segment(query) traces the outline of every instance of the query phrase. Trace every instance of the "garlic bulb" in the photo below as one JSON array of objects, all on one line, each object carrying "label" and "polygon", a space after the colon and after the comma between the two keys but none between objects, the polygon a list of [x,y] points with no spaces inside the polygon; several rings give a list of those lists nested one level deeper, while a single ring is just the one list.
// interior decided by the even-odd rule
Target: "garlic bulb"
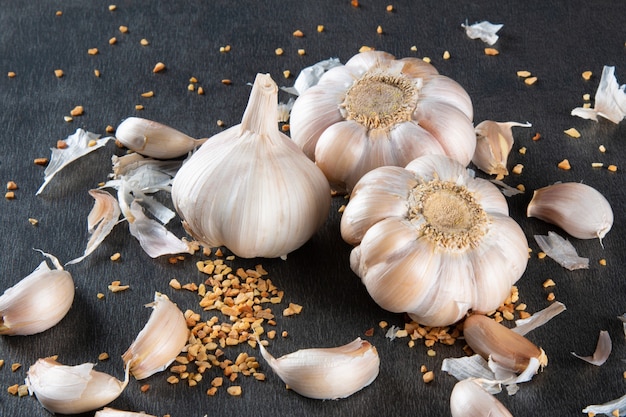
[{"label": "garlic bulb", "polygon": [[126,372],[125,381],[121,381],[105,373],[93,370],[94,364],[86,363],[75,366],[62,365],[53,358],[42,358],[30,367],[27,375],[26,382],[30,393],[35,395],[44,408],[54,413],[69,414],[78,414],[97,409],[113,401],[122,393],[128,382],[128,371]]},{"label": "garlic bulb", "polygon": [[365,173],[379,166],[404,166],[417,157],[427,154],[447,155],[466,166],[474,154],[476,139],[472,124],[473,110],[470,97],[456,81],[439,74],[433,66],[418,58],[395,59],[393,55],[380,51],[369,51],[357,54],[343,65],[332,68],[321,77],[318,84],[308,89],[296,99],[291,114],[291,137],[322,170],[334,188],[349,191]]},{"label": "garlic bulb", "polygon": [[303,396],[316,399],[337,399],[347,397],[369,385],[375,380],[379,372],[380,361],[376,348],[366,341],[359,338],[345,345],[331,348],[320,348],[304,349],[288,354],[277,359],[272,356],[260,342],[259,345],[263,357],[274,371],[289,388]]},{"label": "garlic bulb", "polygon": [[520,227],[508,214],[507,202],[496,186],[486,180],[475,178],[458,162],[441,155],[427,155],[413,161],[405,167],[380,167],[366,174],[356,185],[341,220],[341,234],[345,241],[355,246],[350,255],[350,267],[360,278],[374,300],[383,308],[393,312],[406,312],[416,321],[424,325],[439,326],[450,325],[463,317],[468,310],[486,312],[497,308],[510,293],[511,286],[520,278],[526,267],[528,256],[528,243]]},{"label": "garlic bulb", "polygon": [[452,417],[512,417],[512,415],[500,401],[472,379],[466,379],[456,383],[452,391],[450,398],[450,406]]},{"label": "garlic bulb", "polygon": [[146,306],[154,308],[147,323],[127,350],[122,356],[125,364],[130,367],[130,371],[137,380],[141,380],[165,369],[172,363],[188,341],[189,333],[184,315],[179,308],[164,295],[156,293],[154,302]]},{"label": "garlic bulb", "polygon": [[603,238],[612,227],[614,218],[611,205],[603,195],[593,187],[580,183],[568,182],[566,183],[558,183],[535,190],[533,197],[527,208],[527,216],[537,218],[560,227],[572,236],[581,239]]},{"label": "garlic bulb", "polygon": [[525,127],[531,127],[529,123],[524,124],[515,122],[498,122],[486,120],[475,126],[476,138],[476,148],[472,161],[479,169],[488,174],[502,176],[508,175],[507,163],[508,157],[514,143],[514,139],[512,133],[512,127],[516,126]]},{"label": "garlic bulb", "polygon": [[173,181],[172,194],[174,205],[188,232],[197,240],[209,247],[225,246],[239,257],[283,257],[304,244],[326,220],[330,207],[330,188],[323,174],[277,126],[277,86],[268,74],[258,74],[241,124],[232,127],[212,137],[183,164]]},{"label": "garlic bulb", "polygon": [[54,256],[43,253],[51,259],[56,269],[51,271],[45,260],[30,274],[12,287],[7,289],[0,298],[0,335],[30,335],[42,332],[54,326],[63,319],[71,307],[75,292],[74,284],[71,274],[63,269],[59,262]]},{"label": "garlic bulb", "polygon": [[170,159],[180,157],[185,155],[206,141],[208,139],[194,139],[173,128],[154,121],[136,117],[130,117],[126,119],[117,127],[115,136],[119,142],[128,148],[143,155],[159,159]]}]

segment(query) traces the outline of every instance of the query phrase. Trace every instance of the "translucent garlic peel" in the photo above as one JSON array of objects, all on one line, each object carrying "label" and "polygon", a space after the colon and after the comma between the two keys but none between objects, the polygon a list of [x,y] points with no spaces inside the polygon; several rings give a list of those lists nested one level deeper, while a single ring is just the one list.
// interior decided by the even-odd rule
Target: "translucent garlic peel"
[{"label": "translucent garlic peel", "polygon": [[528,260],[528,246],[524,233],[516,222],[508,216],[508,206],[505,198],[495,186],[486,180],[475,178],[459,163],[444,156],[430,155],[416,159],[405,168],[381,167],[366,174],[356,185],[341,220],[341,233],[344,240],[355,246],[350,255],[350,267],[360,278],[374,300],[383,308],[395,312],[406,312],[419,323],[433,326],[448,325],[460,320],[470,310],[486,312],[496,308],[509,295],[511,285],[519,279],[524,271]]},{"label": "translucent garlic peel", "polygon": [[596,348],[592,356],[582,356],[572,352],[574,356],[589,363],[594,365],[599,366],[603,365],[609,357],[612,350],[612,342],[608,331],[604,330],[600,332],[597,343]]},{"label": "translucent garlic peel", "polygon": [[170,159],[180,157],[185,155],[206,141],[208,139],[195,139],[173,128],[157,122],[137,117],[130,117],[126,119],[117,127],[115,135],[118,140],[126,147],[143,155],[159,159]]},{"label": "translucent garlic peel", "polygon": [[172,190],[172,201],[188,232],[197,240],[209,247],[225,246],[238,256],[246,258],[259,257],[273,258],[286,256],[309,240],[326,220],[330,207],[330,188],[323,174],[288,137],[280,132],[277,125],[277,87],[269,75],[258,74],[241,123],[214,136],[201,146],[181,168],[174,179]]},{"label": "translucent garlic peel", "polygon": [[127,350],[122,356],[125,364],[130,367],[130,373],[139,381],[167,368],[181,351],[187,342],[189,333],[184,316],[178,307],[164,295],[156,293],[154,302],[148,305],[153,310],[147,323]]},{"label": "translucent garlic peel", "polygon": [[512,127],[531,127],[529,123],[524,124],[515,122],[498,122],[487,120],[480,123],[475,127],[476,137],[476,149],[472,161],[476,166],[484,172],[491,175],[508,175],[507,161],[514,142],[512,131]]},{"label": "translucent garlic peel", "polygon": [[616,124],[620,123],[626,116],[626,83],[620,86],[614,74],[615,70],[615,66],[604,66],[603,69],[600,82],[594,98],[594,107],[589,109],[583,107],[579,107],[572,110],[571,115],[593,120],[598,122],[598,116],[605,118]]},{"label": "translucent garlic peel", "polygon": [[473,379],[469,378],[456,383],[452,391],[450,398],[450,406],[452,417],[481,417],[485,416],[494,417],[513,417],[503,404],[487,391],[477,382]]},{"label": "translucent garlic peel", "polygon": [[364,174],[380,166],[404,166],[416,157],[427,154],[445,154],[467,165],[473,156],[476,142],[472,124],[473,110],[469,95],[458,83],[438,73],[433,66],[417,58],[396,59],[390,54],[380,51],[367,51],[353,56],[345,64],[332,68],[321,77],[318,84],[308,89],[296,99],[291,114],[291,137],[310,159],[315,161],[336,190],[349,192]]},{"label": "translucent garlic peel", "polygon": [[94,364],[89,363],[73,366],[63,365],[51,358],[44,358],[37,361],[28,371],[26,382],[30,393],[35,395],[44,408],[54,413],[71,414],[79,414],[97,409],[113,401],[122,393],[128,382],[128,370],[123,382],[105,373],[93,370]]},{"label": "translucent garlic peel", "polygon": [[347,397],[371,384],[378,377],[380,361],[376,348],[366,341],[358,338],[347,344],[339,347],[302,349],[275,359],[260,342],[259,346],[263,357],[273,370],[290,389],[305,397],[316,399],[338,399]]},{"label": "translucent garlic peel", "polygon": [[466,20],[465,24],[460,24],[465,30],[468,37],[472,39],[476,39],[480,38],[484,42],[490,45],[494,45],[497,41],[499,37],[496,33],[503,27],[503,24],[494,24],[487,21],[483,21],[475,23],[470,26]]},{"label": "translucent garlic peel", "polygon": [[7,335],[30,335],[42,332],[54,326],[63,319],[71,307],[74,299],[75,287],[71,274],[63,269],[57,259],[51,255],[45,254],[50,257],[57,268],[51,271],[45,260],[29,275],[10,288],[8,288],[0,298],[0,334]]},{"label": "translucent garlic peel", "polygon": [[567,182],[563,183],[557,183],[535,190],[533,197],[527,208],[527,216],[537,218],[560,227],[572,236],[581,239],[603,238],[610,230],[613,224],[614,216],[610,203],[599,191],[588,185],[576,182]]},{"label": "translucent garlic peel", "polygon": [[585,269],[589,268],[589,258],[580,257],[571,242],[570,242],[554,232],[550,231],[547,236],[543,235],[535,235],[534,238],[543,252],[549,257],[553,259],[562,266],[568,270]]}]

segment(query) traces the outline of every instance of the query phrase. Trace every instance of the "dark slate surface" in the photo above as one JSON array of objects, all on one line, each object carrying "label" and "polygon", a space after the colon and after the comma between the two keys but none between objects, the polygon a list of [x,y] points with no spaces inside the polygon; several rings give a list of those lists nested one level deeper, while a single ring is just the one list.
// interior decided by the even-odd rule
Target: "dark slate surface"
[{"label": "dark slate surface", "polygon": [[[550,356],[549,366],[512,397],[497,396],[516,415],[576,416],[588,404],[605,402],[625,394],[624,335],[616,317],[626,311],[623,274],[625,245],[623,173],[626,156],[626,123],[595,122],[572,117],[569,111],[582,104],[582,94],[594,94],[604,65],[615,65],[618,81],[626,83],[626,3],[611,0],[554,2],[535,0],[520,2],[477,1],[467,2],[394,0],[395,12],[385,12],[386,2],[364,1],[356,9],[347,0],[295,1],[119,1],[117,11],[109,12],[107,2],[1,0],[0,5],[0,181],[17,181],[16,200],[0,200],[0,282],[3,290],[31,272],[43,259],[32,247],[53,253],[64,263],[82,253],[87,238],[86,217],[93,202],[86,192],[108,177],[111,154],[122,154],[112,143],[68,167],[56,177],[41,196],[34,196],[43,179],[43,168],[33,164],[33,158],[50,156],[48,149],[80,127],[99,134],[133,114],[165,123],[198,138],[219,133],[218,118],[230,126],[239,122],[256,72],[269,72],[280,85],[292,85],[294,78],[284,80],[283,69],[295,74],[308,65],[333,56],[344,62],[365,45],[403,56],[430,57],[439,71],[463,84],[474,101],[476,123],[485,120],[532,122],[533,128],[515,130],[516,144],[509,163],[525,165],[522,174],[506,178],[509,185],[525,184],[527,193],[509,199],[512,216],[521,223],[536,253],[533,235],[558,229],[524,215],[533,190],[556,181],[582,181],[601,190],[615,209],[615,225],[603,242],[571,239],[581,255],[591,258],[589,270],[568,272],[549,259],[532,258],[518,288],[531,313],[549,305],[541,282],[553,278],[556,297],[568,307],[566,313],[528,336]],[[338,230],[340,198],[336,198],[327,224],[303,247],[286,260],[235,260],[235,267],[262,263],[289,301],[305,306],[299,317],[278,318],[277,329],[289,331],[289,338],[273,341],[271,352],[278,356],[301,348],[345,344],[374,326],[377,332],[369,339],[378,349],[382,361],[379,378],[368,388],[343,401],[314,401],[288,391],[264,364],[267,381],[241,380],[243,396],[231,399],[224,390],[210,398],[204,393],[218,371],[212,369],[198,387],[168,385],[165,372],[147,379],[152,389],[141,394],[141,383],[133,380],[112,407],[178,417],[213,415],[312,416],[449,415],[448,397],[456,380],[440,371],[442,358],[462,355],[462,342],[452,347],[436,346],[437,356],[428,358],[423,344],[410,349],[404,340],[389,341],[376,325],[381,319],[402,326],[403,316],[385,312],[375,305],[348,266],[349,248],[340,238]],[[184,308],[198,309],[196,296],[168,288],[169,279],[199,283],[204,277],[194,269],[200,254],[174,265],[147,257],[121,223],[94,254],[81,263],[68,267],[78,286],[75,302],[68,316],[56,327],[37,336],[0,338],[0,358],[6,361],[0,372],[0,416],[47,415],[34,398],[9,396],[5,387],[23,382],[28,367],[39,357],[58,354],[60,361],[71,365],[96,360],[99,353],[107,352],[112,356],[96,368],[122,378],[121,356],[148,319],[150,311],[143,307],[160,290]],[[484,42],[467,38],[460,24],[467,20],[503,23],[496,57],[483,54]],[[607,363],[598,368],[574,358],[571,351],[590,356],[602,329],[610,332],[615,347]],[[434,382],[425,386],[418,368],[423,364],[437,373]],[[130,285],[130,290],[112,295],[106,287],[114,279]],[[539,78],[536,84],[528,87],[515,73],[527,69]],[[63,118],[75,105],[83,105],[86,113],[67,124]],[[207,92],[203,97],[186,90],[192,75]],[[619,166],[616,173],[590,167],[595,161]],[[575,141],[562,133],[573,126],[583,135]],[[573,165],[571,171],[558,170],[556,164],[567,157]],[[164,74],[151,73],[158,60],[168,65]],[[121,251],[122,260],[113,264],[108,256]],[[591,81],[580,78],[584,70],[594,71]],[[63,68],[66,76],[57,80],[52,71]],[[154,98],[142,99],[140,93],[155,90]],[[183,237],[183,231],[175,221],[171,230]],[[302,39],[291,35],[298,28],[306,34]],[[29,216],[40,220],[37,228],[28,223]],[[86,53],[94,46],[101,52],[94,57]],[[225,44],[233,48],[228,54],[218,52]],[[278,46],[286,51],[280,58],[273,54]],[[120,34],[118,26],[127,25],[130,33]],[[10,364],[21,363],[23,367],[12,373]],[[521,145],[528,148],[526,156],[516,152]],[[441,59],[445,49],[452,54],[448,61]],[[143,37],[151,42],[146,48],[138,43]],[[607,147],[605,155],[597,151],[600,143]],[[137,112],[134,105],[143,103],[145,110]],[[602,257],[608,261],[605,268],[597,263]],[[106,294],[104,301],[96,298],[98,291]],[[119,40],[114,46],[107,41],[114,36]],[[226,78],[233,80],[230,86],[220,84]],[[327,30],[316,33],[319,23]],[[237,348],[227,353],[235,359]],[[541,141],[531,140],[540,131]],[[385,33],[375,33],[379,24]]]}]

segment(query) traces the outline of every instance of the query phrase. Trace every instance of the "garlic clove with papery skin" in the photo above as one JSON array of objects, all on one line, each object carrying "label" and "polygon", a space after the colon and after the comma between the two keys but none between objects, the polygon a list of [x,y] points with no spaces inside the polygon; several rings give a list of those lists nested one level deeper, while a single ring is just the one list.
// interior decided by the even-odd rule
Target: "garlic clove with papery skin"
[{"label": "garlic clove with papery skin", "polygon": [[450,398],[450,408],[452,417],[514,417],[506,408],[496,397],[484,389],[480,384],[476,383],[473,379],[469,378],[456,383],[452,391]]},{"label": "garlic clove with papery skin", "polygon": [[533,197],[527,207],[527,216],[537,218],[560,227],[572,236],[581,239],[590,239],[597,238],[601,240],[612,228],[614,217],[610,203],[601,193],[594,188],[583,183],[567,182],[565,183],[557,183],[535,190]]},{"label": "garlic clove with papery skin", "polygon": [[175,176],[172,187],[172,201],[188,233],[207,248],[225,246],[236,255],[243,258],[264,257],[271,258],[284,257],[307,242],[327,219],[330,207],[330,187],[323,173],[288,137],[279,131],[277,121],[277,86],[268,74],[258,74],[253,85],[248,105],[244,113],[241,124],[232,127],[212,137],[186,161]]},{"label": "garlic clove with papery skin", "polygon": [[105,373],[93,370],[94,364],[89,363],[73,366],[64,365],[58,362],[53,358],[42,358],[30,367],[25,381],[30,393],[35,395],[44,408],[54,413],[69,414],[79,414],[97,409],[113,401],[122,393],[128,382],[128,369],[126,370],[125,379],[121,381]]},{"label": "garlic clove with papery skin", "polygon": [[75,293],[75,287],[71,274],[62,267],[56,257],[49,254],[44,253],[53,263],[56,269],[50,269],[45,260],[30,274],[12,287],[7,289],[0,298],[0,335],[30,335],[42,332],[54,326],[63,319],[71,307]]},{"label": "garlic clove with papery skin", "polygon": [[338,399],[347,397],[369,385],[375,380],[379,372],[380,361],[376,348],[366,341],[359,338],[343,346],[328,348],[313,348],[299,350],[275,359],[260,342],[259,345],[262,355],[273,370],[290,389],[305,397],[316,399]]},{"label": "garlic clove with papery skin", "polygon": [[169,126],[153,121],[136,117],[129,117],[122,122],[116,129],[115,137],[120,143],[130,149],[143,155],[159,159],[170,159],[184,156],[197,147],[204,143],[208,139],[195,139]]},{"label": "garlic clove with papery skin", "polygon": [[531,123],[503,122],[497,122],[489,120],[485,120],[475,127],[476,137],[476,148],[472,161],[479,169],[488,174],[502,176],[508,175],[507,162],[510,152],[514,143],[514,139],[512,133],[512,127],[530,127]]},{"label": "garlic clove with papery skin", "polygon": [[182,350],[188,340],[189,332],[183,313],[166,295],[156,293],[154,302],[146,306],[154,308],[147,323],[127,350],[122,356],[125,364],[130,367],[130,372],[139,381],[167,368]]}]

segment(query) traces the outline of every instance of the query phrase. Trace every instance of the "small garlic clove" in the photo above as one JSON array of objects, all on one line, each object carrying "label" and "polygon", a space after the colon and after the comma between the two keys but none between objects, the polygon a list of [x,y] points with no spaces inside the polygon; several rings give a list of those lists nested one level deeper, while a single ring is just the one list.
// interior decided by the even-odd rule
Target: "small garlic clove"
[{"label": "small garlic clove", "polygon": [[168,297],[162,294],[156,293],[154,302],[147,305],[147,307],[152,307],[153,311],[148,321],[126,352],[122,356],[125,364],[130,367],[130,371],[137,380],[146,378],[167,368],[181,351],[187,342],[189,333],[183,313]]},{"label": "small garlic clove", "polygon": [[106,407],[96,412],[94,417],[156,417],[156,416],[142,412],[136,412],[124,411]]},{"label": "small garlic clove", "polygon": [[54,413],[69,414],[79,414],[97,409],[113,401],[122,393],[128,382],[128,368],[123,382],[105,373],[93,370],[94,364],[89,363],[73,366],[64,365],[51,358],[42,358],[30,367],[25,381],[31,395],[35,395],[44,408]]},{"label": "small garlic clove", "polygon": [[452,417],[512,417],[512,415],[498,399],[487,391],[480,385],[470,378],[460,381],[454,385],[450,398],[450,406]]},{"label": "small garlic clove", "polygon": [[64,270],[55,256],[43,253],[51,259],[57,269],[51,270],[45,260],[30,274],[12,287],[7,289],[0,298],[0,335],[30,335],[42,332],[54,326],[63,319],[71,307],[75,292],[74,283],[70,273]]},{"label": "small garlic clove", "polygon": [[503,176],[508,175],[507,162],[510,152],[514,143],[514,139],[512,133],[512,127],[516,126],[525,127],[531,127],[529,123],[524,124],[515,122],[497,122],[489,120],[485,120],[475,127],[476,139],[476,149],[472,161],[479,169],[488,174]]},{"label": "small garlic clove", "polygon": [[115,136],[119,142],[128,148],[143,155],[159,159],[170,159],[180,157],[185,155],[206,141],[208,139],[195,139],[173,128],[157,122],[137,117],[129,117],[122,122],[116,130]]},{"label": "small garlic clove", "polygon": [[362,389],[372,383],[378,375],[380,361],[376,348],[366,341],[359,338],[345,345],[331,348],[316,348],[299,350],[276,359],[266,349],[261,343],[258,344],[263,357],[274,371],[289,388],[303,396],[316,399],[338,399],[347,397]]},{"label": "small garlic clove", "polygon": [[486,360],[491,359],[494,363],[503,368],[515,372],[523,372],[529,365],[532,358],[536,358],[542,368],[547,365],[548,360],[543,349],[536,346],[523,336],[490,318],[480,314],[473,314],[466,318],[463,327],[463,334],[468,345],[473,351],[481,356]]},{"label": "small garlic clove", "polygon": [[527,208],[527,216],[537,218],[560,227],[569,234],[574,237],[581,239],[603,238],[610,230],[613,224],[614,217],[611,205],[603,195],[594,188],[585,184],[573,182],[557,183],[535,190],[533,197]]}]

